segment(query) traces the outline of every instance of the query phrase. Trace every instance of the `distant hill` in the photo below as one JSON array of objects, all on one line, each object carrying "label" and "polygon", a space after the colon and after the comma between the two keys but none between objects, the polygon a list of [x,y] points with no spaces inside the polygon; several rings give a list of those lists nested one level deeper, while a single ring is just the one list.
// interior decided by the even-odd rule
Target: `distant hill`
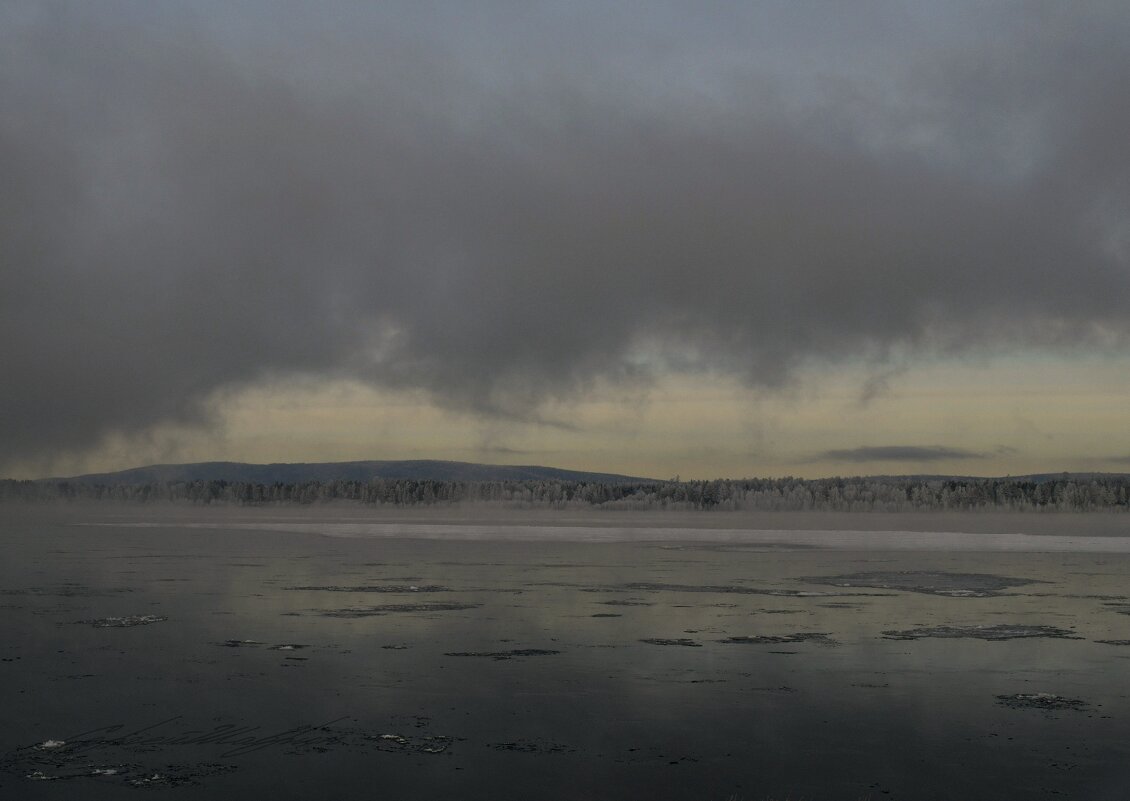
[{"label": "distant hill", "polygon": [[[480,482],[497,481],[556,480],[611,484],[622,484],[657,481],[649,478],[530,465],[498,465],[436,460],[383,460],[316,463],[288,463],[254,464],[234,462],[209,462],[144,466],[120,471],[41,479],[44,483],[63,482],[91,485],[134,485],[217,480],[269,485],[276,483],[292,484],[313,481],[327,482],[336,480],[369,481],[375,478],[419,480]],[[1130,479],[1127,473],[1061,472],[989,478],[973,476],[922,474],[851,477],[853,481],[862,479],[887,483],[954,481],[964,482],[1001,481],[1042,483],[1061,480],[1081,481]]]},{"label": "distant hill", "polygon": [[1008,476],[1011,481],[1030,481],[1037,484],[1053,481],[1069,480],[1079,482],[1100,480],[1123,480],[1130,478],[1130,474],[1126,473],[1098,472],[1062,472],[1058,473],[1051,473],[1033,474],[1018,476]]},{"label": "distant hill", "polygon": [[45,482],[68,482],[86,484],[127,485],[218,480],[258,484],[293,483],[342,480],[369,481],[375,478],[450,481],[477,481],[564,480],[614,484],[647,481],[651,479],[612,474],[569,470],[539,466],[494,465],[451,461],[425,460],[400,461],[355,461],[349,462],[252,464],[233,462],[208,462],[184,464],[153,465],[113,472],[44,479]]},{"label": "distant hill", "polygon": [[1059,472],[989,477],[982,476],[926,474],[880,475],[867,475],[865,479],[880,481],[912,481],[921,482],[944,481],[994,481],[1027,482],[1039,484],[1055,481],[1068,481],[1083,482],[1097,480],[1123,480],[1130,479],[1130,473],[1094,472]]}]

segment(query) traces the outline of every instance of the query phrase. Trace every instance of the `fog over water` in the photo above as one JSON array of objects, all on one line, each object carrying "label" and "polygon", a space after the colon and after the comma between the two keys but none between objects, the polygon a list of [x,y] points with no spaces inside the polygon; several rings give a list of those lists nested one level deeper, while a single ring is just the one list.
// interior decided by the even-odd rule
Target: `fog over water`
[{"label": "fog over water", "polygon": [[[650,515],[652,526],[530,525],[469,524],[455,519],[431,523],[407,522],[285,522],[281,521],[247,522],[183,522],[186,528],[291,532],[321,535],[328,538],[478,541],[561,542],[666,542],[700,541],[774,547],[816,547],[833,550],[872,548],[884,550],[993,552],[1006,551],[1050,553],[1130,553],[1130,522],[1114,519],[1120,526],[1119,535],[1060,535],[994,532],[972,531],[829,530],[732,528],[687,528],[665,525],[661,514]],[[162,527],[168,523],[140,522],[92,524],[111,527]],[[1085,519],[1076,525],[1086,531],[1089,521]],[[631,517],[630,511],[619,514]]]}]

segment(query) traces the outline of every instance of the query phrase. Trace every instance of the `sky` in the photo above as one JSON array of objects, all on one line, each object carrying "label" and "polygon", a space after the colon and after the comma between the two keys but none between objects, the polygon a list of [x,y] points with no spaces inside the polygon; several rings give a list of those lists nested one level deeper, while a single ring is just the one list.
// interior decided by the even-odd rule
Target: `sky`
[{"label": "sky", "polygon": [[0,5],[0,476],[27,478],[200,460],[276,462],[427,458],[546,465],[665,478],[931,473],[997,475],[1068,470],[1130,471],[1130,7],[1123,2],[512,2],[8,2]]}]

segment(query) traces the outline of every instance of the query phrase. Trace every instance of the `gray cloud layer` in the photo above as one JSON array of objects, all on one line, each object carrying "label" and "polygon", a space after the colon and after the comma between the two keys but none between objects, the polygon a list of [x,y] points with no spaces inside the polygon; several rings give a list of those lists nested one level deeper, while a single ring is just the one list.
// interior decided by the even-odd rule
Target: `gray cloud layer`
[{"label": "gray cloud layer", "polygon": [[862,463],[880,461],[929,462],[934,461],[975,459],[986,458],[986,454],[941,446],[863,446],[851,449],[834,449],[823,452],[818,458],[825,460]]},{"label": "gray cloud layer", "polygon": [[864,14],[820,8],[788,3],[772,14],[719,5],[712,16],[672,4],[639,21],[600,4],[570,12],[543,6],[517,15],[506,2],[457,13],[449,7],[386,4],[367,14],[343,5],[306,18],[249,4],[188,20],[176,4],[13,4],[0,12],[0,440],[9,461],[87,447],[104,434],[199,417],[201,400],[215,389],[291,373],[357,377],[380,385],[426,389],[441,403],[491,414],[534,415],[539,400],[581,392],[593,379],[636,380],[663,369],[728,371],[755,385],[776,387],[804,362],[1022,346],[1057,347],[1124,342],[1130,325],[1130,159],[1125,159],[1130,18],[1124,6],[978,5],[942,12],[876,3]]}]

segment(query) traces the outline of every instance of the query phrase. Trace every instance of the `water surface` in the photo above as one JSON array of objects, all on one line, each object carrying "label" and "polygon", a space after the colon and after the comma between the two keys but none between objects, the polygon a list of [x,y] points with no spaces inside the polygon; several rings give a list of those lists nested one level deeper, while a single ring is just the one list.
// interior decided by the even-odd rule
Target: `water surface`
[{"label": "water surface", "polygon": [[69,520],[12,515],[0,528],[5,557],[0,564],[0,672],[4,695],[0,729],[0,796],[26,799],[118,798],[133,792],[180,799],[436,798],[549,799],[645,797],[683,799],[1124,799],[1130,795],[1130,557],[1120,537],[1090,538],[1084,521],[1018,546],[1015,532],[930,538],[922,532],[792,532],[570,524],[567,528],[464,521],[387,522],[296,520],[149,515],[114,522],[94,513]]}]

